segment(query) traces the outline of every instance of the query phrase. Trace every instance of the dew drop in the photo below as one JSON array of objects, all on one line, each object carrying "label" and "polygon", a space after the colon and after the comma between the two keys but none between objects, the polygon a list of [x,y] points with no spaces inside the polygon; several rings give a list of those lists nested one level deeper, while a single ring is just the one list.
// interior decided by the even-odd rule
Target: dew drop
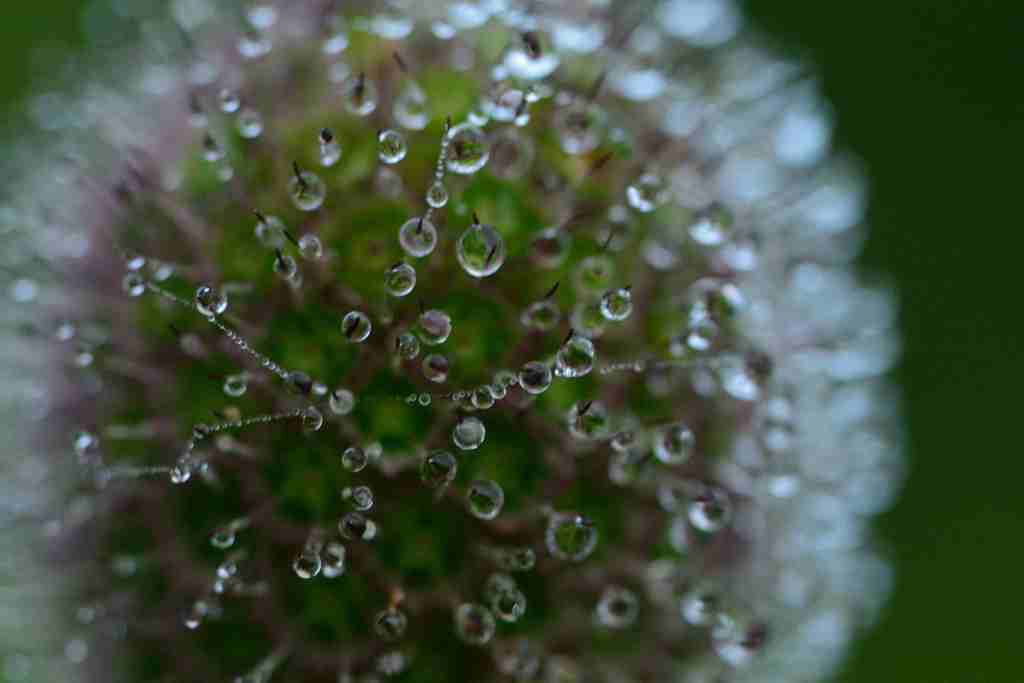
[{"label": "dew drop", "polygon": [[447,380],[449,369],[449,362],[445,356],[434,353],[426,355],[422,363],[422,369],[425,378],[432,382],[439,383],[443,383]]},{"label": "dew drop", "polygon": [[593,367],[596,353],[593,343],[587,338],[579,334],[572,334],[570,338],[565,342],[556,354],[556,361],[555,374],[564,378],[576,378],[584,376],[590,373]]},{"label": "dew drop", "polygon": [[700,531],[711,534],[719,531],[730,523],[732,515],[732,504],[727,494],[719,488],[708,486],[689,503],[687,514],[691,524]]},{"label": "dew drop", "polygon": [[381,638],[387,641],[394,641],[399,639],[405,634],[408,622],[405,614],[396,607],[390,607],[377,613],[374,618],[374,631]]},{"label": "dew drop", "polygon": [[688,461],[693,454],[695,443],[695,437],[692,431],[685,424],[677,423],[659,430],[654,437],[654,456],[663,463],[671,466],[680,465]]},{"label": "dew drop", "polygon": [[608,586],[603,591],[596,608],[596,617],[599,624],[607,628],[618,629],[628,628],[635,622],[639,613],[639,602],[635,593],[629,589],[617,586]]},{"label": "dew drop", "polygon": [[651,172],[645,172],[630,184],[627,188],[626,196],[628,205],[640,213],[651,213],[666,202],[669,196],[668,186],[665,180],[658,174]]},{"label": "dew drop", "polygon": [[309,171],[300,171],[292,175],[288,183],[288,192],[292,202],[299,210],[310,212],[321,207],[325,199],[326,189],[324,184],[320,177]]},{"label": "dew drop", "polygon": [[529,81],[538,80],[545,78],[555,71],[559,64],[559,57],[549,50],[538,54],[517,46],[506,53],[503,62],[504,66],[513,77]]},{"label": "dew drop", "polygon": [[467,644],[476,646],[485,645],[493,638],[496,628],[496,622],[492,613],[483,605],[472,603],[464,603],[457,608],[454,615],[456,636]]},{"label": "dew drop", "polygon": [[726,209],[716,206],[698,216],[688,228],[688,232],[692,240],[701,246],[710,247],[721,246],[726,240],[729,234],[729,230],[732,220]]},{"label": "dew drop", "polygon": [[425,407],[429,406],[432,402],[432,398],[430,394],[425,392],[421,392],[418,397],[417,401],[419,405]]},{"label": "dew drop", "polygon": [[607,438],[610,428],[610,422],[607,409],[602,401],[580,401],[573,405],[568,412],[566,422],[571,435],[575,438],[583,440],[598,440]]},{"label": "dew drop", "polygon": [[536,152],[533,140],[514,129],[505,128],[493,135],[491,139],[491,157],[489,162],[491,171],[496,177],[506,180],[516,180],[522,177],[530,168],[533,163]]},{"label": "dew drop", "polygon": [[122,280],[122,290],[131,297],[136,298],[141,296],[146,292],[146,287],[144,279],[136,273],[127,273]]},{"label": "dew drop", "polygon": [[234,113],[239,110],[241,103],[239,96],[235,92],[227,88],[219,90],[218,97],[218,103],[221,110],[226,113]]},{"label": "dew drop", "polygon": [[532,262],[539,267],[550,270],[557,268],[563,263],[568,253],[571,243],[571,237],[568,232],[555,227],[551,227],[544,230],[534,237],[530,244],[530,257]]},{"label": "dew drop", "polygon": [[393,106],[393,117],[398,124],[409,130],[419,131],[425,128],[429,120],[429,111],[428,102],[425,94],[419,86],[410,80],[401,89],[395,99]]},{"label": "dew drop", "polygon": [[203,156],[205,160],[212,163],[222,161],[225,157],[225,152],[222,146],[208,133],[204,136],[203,143]]},{"label": "dew drop", "polygon": [[681,615],[685,622],[695,626],[705,626],[710,624],[720,609],[720,599],[716,591],[709,585],[705,584],[696,587],[682,597],[679,604]]},{"label": "dew drop", "polygon": [[767,639],[768,631],[763,623],[721,612],[716,617],[711,633],[712,647],[720,658],[732,667],[740,668],[748,664],[763,647]]},{"label": "dew drop", "polygon": [[267,36],[256,31],[249,31],[238,40],[237,47],[239,53],[242,57],[252,60],[260,58],[270,53],[273,47],[272,41]]},{"label": "dew drop", "polygon": [[265,216],[259,215],[254,231],[258,241],[265,247],[272,249],[279,249],[283,247],[285,242],[285,233],[286,227],[282,220],[274,215]]},{"label": "dew drop", "polygon": [[486,434],[486,428],[482,421],[472,415],[461,419],[457,422],[452,432],[452,439],[454,444],[461,450],[476,450],[484,442]]},{"label": "dew drop", "polygon": [[210,537],[210,542],[213,547],[221,550],[229,548],[234,545],[236,538],[235,528],[233,524],[227,524],[215,530]]},{"label": "dew drop", "polygon": [[487,277],[497,272],[504,262],[506,253],[504,241],[500,234],[493,226],[484,224],[474,223],[463,232],[456,244],[456,256],[464,271],[473,277],[480,278]]},{"label": "dew drop", "polygon": [[412,257],[419,258],[427,256],[434,250],[437,240],[437,232],[433,223],[424,217],[418,217],[407,220],[399,229],[399,243],[403,250]]},{"label": "dew drop", "polygon": [[433,208],[442,208],[448,203],[449,197],[448,191],[444,183],[438,180],[432,183],[427,190],[425,199],[428,205]]},{"label": "dew drop", "polygon": [[347,415],[351,413],[355,405],[355,397],[351,391],[340,387],[331,392],[328,401],[329,408],[331,412],[337,415]]},{"label": "dew drop", "polygon": [[497,517],[500,513],[504,503],[504,492],[500,485],[491,480],[478,479],[471,482],[466,493],[467,508],[473,516],[483,520],[491,520]]},{"label": "dew drop", "polygon": [[601,312],[599,301],[580,301],[574,308],[570,317],[570,322],[574,329],[581,333],[585,338],[594,339],[599,337],[605,332],[607,321]]},{"label": "dew drop", "polygon": [[227,310],[228,304],[227,297],[222,293],[207,285],[202,285],[196,289],[194,300],[196,309],[203,316],[210,318],[223,314]]},{"label": "dew drop", "polygon": [[600,145],[606,124],[606,117],[603,109],[591,102],[583,100],[578,100],[559,110],[554,119],[554,125],[562,150],[567,154],[575,156],[586,155],[593,151]]},{"label": "dew drop", "polygon": [[382,131],[378,134],[378,157],[382,163],[391,165],[399,163],[405,158],[407,151],[406,143],[403,135],[399,132],[395,130],[390,129]]},{"label": "dew drop", "polygon": [[332,541],[327,543],[324,549],[322,557],[322,576],[329,579],[340,576],[345,572],[346,553],[346,549],[344,545],[336,541]]},{"label": "dew drop", "polygon": [[536,555],[532,548],[526,547],[521,547],[517,548],[503,548],[498,550],[495,557],[497,563],[499,567],[507,571],[520,572],[530,571],[534,568],[536,561]]},{"label": "dew drop", "polygon": [[245,394],[247,390],[248,375],[243,373],[226,376],[224,381],[223,388],[224,393],[228,396],[235,398],[239,397]]},{"label": "dew drop", "polygon": [[515,88],[503,88],[492,98],[485,98],[482,103],[481,109],[489,116],[496,121],[503,122],[510,122],[517,118],[527,107],[526,95],[522,90]]},{"label": "dew drop", "polygon": [[368,317],[363,313],[359,311],[350,311],[343,318],[341,327],[344,336],[349,342],[356,343],[360,343],[366,340],[370,336],[372,329],[372,325]]},{"label": "dew drop", "polygon": [[495,616],[505,622],[513,623],[519,620],[525,613],[527,605],[526,597],[518,587],[514,579],[510,575],[497,573],[490,576],[485,584],[483,593],[486,600]]},{"label": "dew drop", "polygon": [[485,410],[491,408],[495,402],[495,398],[488,386],[484,385],[473,390],[471,397],[471,401],[474,407],[479,410]]},{"label": "dew drop", "polygon": [[521,315],[521,323],[525,326],[534,330],[541,331],[547,331],[556,327],[561,319],[561,310],[555,302],[548,299],[544,299],[531,304],[525,309]]},{"label": "dew drop", "polygon": [[600,309],[603,316],[610,321],[619,322],[627,319],[632,312],[633,307],[632,300],[631,289],[627,287],[608,291],[602,297],[600,303]]},{"label": "dew drop", "polygon": [[320,410],[313,406],[308,406],[302,410],[301,417],[303,430],[308,433],[319,431],[322,427],[324,423],[324,417]]},{"label": "dew drop", "polygon": [[412,332],[404,332],[397,337],[395,344],[397,353],[402,359],[409,360],[415,359],[420,354],[420,341]]},{"label": "dew drop", "polygon": [[415,268],[403,262],[394,265],[385,272],[385,288],[388,294],[395,297],[405,297],[415,289],[417,274]]},{"label": "dew drop", "polygon": [[416,331],[421,341],[426,345],[435,346],[442,344],[448,339],[452,331],[452,322],[450,316],[442,310],[436,309],[429,309],[420,314],[417,323]]},{"label": "dew drop", "polygon": [[338,529],[341,536],[347,540],[370,540],[376,535],[376,528],[375,524],[361,513],[353,511],[343,516],[338,525]]},{"label": "dew drop", "polygon": [[377,86],[362,73],[349,75],[341,85],[342,102],[345,109],[350,113],[357,116],[366,116],[375,111],[378,101]]},{"label": "dew drop", "polygon": [[588,256],[580,261],[575,270],[575,277],[577,285],[584,291],[595,294],[608,290],[615,273],[615,265],[611,258],[604,255]]},{"label": "dew drop", "polygon": [[548,389],[552,382],[552,373],[551,369],[547,364],[537,361],[530,361],[525,364],[520,371],[518,377],[519,383],[523,390],[530,394],[536,395],[542,393]]},{"label": "dew drop", "polygon": [[449,484],[454,480],[457,473],[457,462],[455,458],[449,451],[441,450],[436,450],[424,457],[420,467],[420,478],[428,487],[435,488]]},{"label": "dew drop", "polygon": [[293,561],[292,568],[295,574],[300,578],[306,580],[312,579],[318,575],[322,568],[322,562],[319,552],[311,548],[306,547]]},{"label": "dew drop", "polygon": [[318,138],[319,145],[320,161],[321,165],[325,167],[330,167],[336,164],[341,158],[342,150],[333,133],[329,128],[322,129]]},{"label": "dew drop", "polygon": [[448,131],[446,143],[446,167],[452,172],[463,175],[470,175],[477,172],[485,166],[489,158],[490,152],[489,144],[484,133],[478,127],[468,123],[463,123],[453,127]]},{"label": "dew drop", "polygon": [[580,515],[555,513],[551,516],[545,534],[545,544],[551,554],[558,559],[576,562],[584,560],[595,550],[598,539],[598,531],[590,520]]},{"label": "dew drop", "polygon": [[236,124],[240,136],[246,139],[256,139],[263,133],[264,125],[262,115],[256,109],[247,108],[240,112],[237,119]]},{"label": "dew drop", "polygon": [[100,444],[99,439],[95,434],[84,430],[79,430],[74,436],[72,442],[74,451],[78,458],[83,461],[90,459],[98,453]]},{"label": "dew drop", "polygon": [[374,502],[374,496],[370,487],[363,485],[353,487],[346,487],[342,492],[342,497],[351,503],[355,509],[361,512],[365,512],[373,508]]},{"label": "dew drop", "polygon": [[362,471],[368,463],[368,458],[363,449],[356,446],[349,446],[343,452],[341,458],[342,465],[345,470],[353,473]]},{"label": "dew drop", "polygon": [[317,261],[323,256],[323,247],[321,241],[316,235],[310,234],[306,234],[298,239],[298,247],[300,255],[307,260],[312,261]]}]

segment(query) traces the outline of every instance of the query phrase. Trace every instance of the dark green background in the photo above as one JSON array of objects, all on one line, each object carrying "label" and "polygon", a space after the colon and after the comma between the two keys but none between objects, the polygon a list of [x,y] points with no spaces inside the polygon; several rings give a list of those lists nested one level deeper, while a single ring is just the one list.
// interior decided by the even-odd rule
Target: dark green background
[{"label": "dark green background", "polygon": [[[878,525],[899,571],[896,591],[879,627],[858,645],[841,681],[896,681],[917,683],[1021,681],[1024,677],[1024,647],[1019,645],[1022,565],[1021,485],[1024,475],[1020,398],[1024,392],[1024,368],[1019,347],[1022,311],[1020,215],[1024,114],[1024,8],[1014,0],[916,1],[882,0],[748,0],[749,11],[762,26],[818,65],[826,92],[838,114],[840,143],[865,160],[872,176],[872,232],[864,265],[892,279],[901,292],[905,355],[897,376],[904,388],[912,476],[898,504]],[[34,43],[54,39],[76,42],[80,0],[58,0],[50,3],[5,3],[0,18],[0,109],[11,109],[35,75],[29,53]]]}]

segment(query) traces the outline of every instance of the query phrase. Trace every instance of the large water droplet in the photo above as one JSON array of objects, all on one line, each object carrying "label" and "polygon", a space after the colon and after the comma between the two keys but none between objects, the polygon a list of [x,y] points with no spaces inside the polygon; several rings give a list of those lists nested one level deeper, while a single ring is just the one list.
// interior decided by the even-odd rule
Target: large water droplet
[{"label": "large water droplet", "polygon": [[593,367],[596,353],[593,343],[583,335],[573,334],[562,346],[556,354],[556,367],[555,372],[559,377],[570,378],[576,378],[584,376],[590,373]]},{"label": "large water droplet", "polygon": [[341,85],[342,103],[346,111],[357,116],[367,116],[376,110],[378,99],[377,86],[363,74],[363,73],[349,75]]},{"label": "large water droplet", "polygon": [[555,513],[551,516],[545,533],[545,544],[551,554],[556,558],[576,562],[584,560],[595,550],[598,539],[598,531],[590,520],[580,515]]},{"label": "large water droplet", "polygon": [[339,522],[338,527],[339,532],[342,537],[347,540],[371,540],[376,534],[376,525],[364,515],[359,512],[354,511],[345,514]]},{"label": "large water droplet", "polygon": [[344,336],[349,342],[360,343],[364,341],[370,336],[372,329],[372,324],[368,317],[363,313],[359,311],[350,311],[343,318],[341,327]]},{"label": "large water droplet", "polygon": [[472,515],[482,520],[491,520],[497,517],[504,505],[504,492],[500,485],[491,480],[478,479],[473,481],[469,486],[466,493],[467,508]]},{"label": "large water droplet", "polygon": [[504,262],[506,253],[504,241],[499,232],[491,225],[474,223],[465,230],[457,241],[456,250],[456,256],[464,271],[473,277],[479,278],[488,277],[498,271]]},{"label": "large water droplet", "polygon": [[348,472],[359,472],[365,468],[368,463],[368,458],[364,450],[356,446],[349,446],[343,452],[341,458],[342,465]]},{"label": "large water droplet", "polygon": [[463,123],[453,127],[448,131],[446,143],[446,157],[445,162],[448,169],[456,174],[469,175],[475,173],[484,167],[489,159],[490,151],[489,144],[484,133],[477,127],[468,123]]},{"label": "large water droplet", "polygon": [[496,624],[493,614],[483,605],[472,603],[464,603],[457,608],[454,615],[456,635],[464,642],[470,645],[480,646],[489,642],[495,634]]},{"label": "large water droplet", "polygon": [[294,572],[299,578],[306,579],[311,579],[317,576],[320,572],[322,568],[322,561],[318,552],[310,548],[305,548],[295,559],[292,566]]},{"label": "large water droplet", "polygon": [[399,229],[399,244],[407,254],[416,258],[421,258],[427,256],[434,250],[437,240],[437,231],[432,222],[423,217],[418,217],[407,220]]},{"label": "large water droplet", "polygon": [[460,419],[456,424],[452,432],[452,439],[454,444],[461,450],[476,450],[484,442],[486,434],[486,428],[482,421],[477,418],[472,416],[467,416]]},{"label": "large water droplet", "polygon": [[325,199],[326,187],[319,176],[309,171],[300,171],[296,174],[293,173],[288,182],[288,193],[293,204],[302,211],[313,211],[321,207]]},{"label": "large water droplet", "polygon": [[520,371],[518,377],[520,386],[528,393],[536,395],[542,393],[548,389],[552,382],[552,373],[551,369],[547,364],[537,361],[530,361],[525,364]]},{"label": "large water droplet", "polygon": [[378,157],[380,161],[386,164],[396,164],[405,158],[407,151],[406,143],[403,135],[399,132],[395,130],[390,129],[382,131],[378,134]]},{"label": "large water droplet", "polygon": [[385,272],[385,288],[388,294],[395,297],[403,297],[412,292],[416,284],[416,270],[411,266],[403,262],[394,265]]}]

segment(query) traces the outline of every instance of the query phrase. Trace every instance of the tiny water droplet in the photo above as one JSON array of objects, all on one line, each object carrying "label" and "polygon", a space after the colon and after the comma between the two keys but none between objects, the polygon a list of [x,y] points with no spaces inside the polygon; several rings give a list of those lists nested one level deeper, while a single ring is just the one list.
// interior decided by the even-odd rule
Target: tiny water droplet
[{"label": "tiny water droplet", "polygon": [[308,212],[314,211],[321,207],[324,201],[326,193],[325,184],[319,176],[309,171],[300,171],[291,176],[288,183],[288,192],[292,202],[298,209]]},{"label": "tiny water droplet", "polygon": [[454,480],[457,473],[457,460],[449,451],[441,450],[436,450],[424,457],[420,467],[420,478],[428,487],[435,488],[449,484]]},{"label": "tiny water droplet", "polygon": [[363,470],[368,463],[368,458],[364,450],[356,446],[350,446],[344,450],[341,457],[342,465],[348,472],[359,472]]},{"label": "tiny water droplet", "polygon": [[571,244],[571,236],[567,231],[552,226],[540,232],[530,243],[530,257],[532,262],[539,267],[550,270],[557,268],[563,263],[569,251]]},{"label": "tiny water droplet", "polygon": [[429,120],[429,110],[428,103],[425,93],[416,83],[409,81],[401,89],[395,99],[393,106],[393,115],[396,122],[406,129],[419,131],[425,128]]},{"label": "tiny water droplet", "polygon": [[210,542],[213,547],[219,549],[227,549],[234,545],[236,538],[235,527],[231,524],[227,524],[215,530],[211,535]]},{"label": "tiny water droplet", "polygon": [[469,486],[466,493],[467,508],[472,515],[483,520],[491,520],[497,517],[504,505],[504,492],[500,485],[491,480],[478,479],[473,481]]},{"label": "tiny water droplet", "polygon": [[497,573],[490,576],[485,583],[483,594],[495,616],[505,622],[513,623],[519,620],[525,613],[527,605],[526,597],[518,587],[514,579],[506,574]]},{"label": "tiny water droplet", "polygon": [[136,273],[127,273],[122,280],[122,290],[131,297],[136,298],[142,296],[146,290],[145,282],[141,276]]},{"label": "tiny water droplet", "polygon": [[600,307],[602,315],[607,319],[616,322],[626,320],[632,312],[633,308],[631,290],[628,288],[620,288],[615,290],[611,290],[605,293],[601,298]]},{"label": "tiny water droplet", "polygon": [[420,349],[420,342],[417,336],[410,332],[405,332],[396,337],[396,350],[399,356],[406,360],[410,360],[414,359],[419,355]]},{"label": "tiny water droplet", "polygon": [[223,391],[228,396],[236,398],[245,394],[247,390],[248,375],[243,373],[226,376],[223,386]]},{"label": "tiny water droplet", "polygon": [[259,217],[254,230],[256,236],[259,242],[265,247],[272,249],[279,249],[283,247],[285,243],[285,233],[286,227],[282,220],[276,216],[269,215]]},{"label": "tiny water droplet", "polygon": [[486,435],[486,428],[482,421],[475,417],[469,416],[461,419],[457,422],[452,432],[452,439],[454,444],[461,450],[476,450],[484,442]]},{"label": "tiny water droplet", "polygon": [[337,415],[347,415],[351,413],[355,405],[355,396],[350,390],[340,387],[331,392],[328,402],[330,410]]},{"label": "tiny water droplet", "polygon": [[523,312],[520,319],[522,324],[527,327],[539,331],[547,331],[556,327],[561,319],[561,311],[559,307],[555,302],[548,299],[544,299],[530,304]]},{"label": "tiny water droplet", "polygon": [[399,132],[395,130],[390,129],[382,131],[378,134],[378,157],[380,161],[386,164],[397,164],[405,158],[407,151],[406,143],[403,135]]},{"label": "tiny water droplet", "polygon": [[598,531],[590,520],[580,515],[555,513],[550,517],[545,536],[545,544],[551,554],[556,558],[576,562],[584,560],[595,550],[598,539]]},{"label": "tiny water droplet", "polygon": [[474,222],[462,234],[456,243],[456,256],[464,271],[473,277],[480,278],[487,277],[497,272],[504,262],[506,254],[505,244],[501,235],[493,226]]},{"label": "tiny water droplet", "polygon": [[333,166],[340,160],[342,151],[340,146],[331,130],[325,128],[321,130],[318,140],[320,151],[320,161],[322,166],[327,167]]},{"label": "tiny water droplet", "polygon": [[495,398],[488,386],[484,385],[477,388],[472,392],[471,401],[474,407],[480,410],[485,410],[491,408],[495,402]]},{"label": "tiny water droplet", "polygon": [[431,353],[425,357],[422,363],[423,376],[430,381],[437,383],[443,383],[447,380],[449,369],[449,362],[445,356],[435,353]]},{"label": "tiny water droplet", "polygon": [[246,139],[256,139],[263,133],[264,127],[263,118],[259,111],[250,108],[246,108],[239,113],[236,123],[240,136]]},{"label": "tiny water droplet", "polygon": [[442,344],[448,339],[452,331],[452,322],[450,316],[442,310],[436,309],[429,309],[420,314],[417,323],[417,332],[420,339],[425,345],[434,346]]},{"label": "tiny water droplet", "polygon": [[360,343],[366,340],[370,336],[372,329],[372,324],[369,318],[363,313],[359,311],[350,311],[343,318],[341,327],[344,336],[349,342],[356,343]]},{"label": "tiny water droplet", "polygon": [[573,334],[562,346],[556,354],[556,364],[555,375],[566,378],[576,378],[584,376],[590,373],[593,367],[596,354],[593,342],[581,334]]},{"label": "tiny water droplet", "polygon": [[346,487],[342,492],[343,499],[348,500],[357,511],[365,512],[373,508],[374,500],[372,491],[369,486],[361,485],[354,487]]},{"label": "tiny water droplet", "polygon": [[429,206],[433,208],[442,208],[448,203],[449,197],[448,191],[444,183],[438,180],[432,183],[427,190],[426,195],[426,201]]},{"label": "tiny water droplet", "polygon": [[299,578],[307,580],[316,577],[320,572],[322,568],[322,561],[318,552],[310,548],[306,548],[294,559],[292,567],[294,572]]},{"label": "tiny water droplet", "polygon": [[202,285],[196,289],[194,300],[196,309],[203,316],[210,318],[223,314],[227,310],[228,304],[227,297],[222,293],[207,285]]},{"label": "tiny water droplet", "polygon": [[485,135],[478,127],[468,123],[462,123],[448,130],[446,144],[446,167],[454,173],[462,175],[471,175],[484,167],[489,159],[490,147]]},{"label": "tiny water droplet", "polygon": [[304,234],[298,241],[298,247],[300,255],[307,260],[312,261],[317,261],[323,256],[323,247],[319,238],[313,234]]},{"label": "tiny water droplet", "polygon": [[651,172],[646,172],[642,174],[627,187],[626,195],[629,206],[641,213],[649,213],[654,211],[668,200],[669,194],[667,182],[658,174]]},{"label": "tiny water droplet", "polygon": [[694,588],[682,597],[679,604],[680,612],[685,622],[695,626],[705,626],[711,623],[721,607],[721,603],[718,593],[708,584],[703,584]]},{"label": "tiny water droplet", "polygon": [[433,252],[437,242],[437,232],[433,222],[423,217],[414,217],[403,223],[399,230],[399,244],[406,253],[415,258],[422,258]]},{"label": "tiny water droplet", "polygon": [[495,633],[496,627],[495,619],[490,610],[482,605],[473,603],[465,603],[456,608],[454,616],[456,634],[464,643],[477,646],[484,645],[492,639]]},{"label": "tiny water droplet", "polygon": [[324,418],[320,410],[313,406],[308,406],[302,410],[301,418],[303,430],[308,433],[319,431],[324,423]]},{"label": "tiny water droplet", "polygon": [[551,369],[547,364],[537,361],[532,361],[525,364],[520,371],[518,377],[520,386],[528,393],[536,395],[542,393],[548,389],[552,382],[552,373]]},{"label": "tiny water droplet", "polygon": [[346,549],[344,545],[336,541],[332,541],[327,543],[324,549],[322,557],[322,574],[326,579],[335,578],[342,575],[345,571]]},{"label": "tiny water droplet", "polygon": [[405,634],[408,622],[405,613],[400,610],[396,607],[390,607],[377,613],[374,618],[374,630],[378,636],[387,641],[394,641],[399,639]]},{"label": "tiny water droplet", "polygon": [[719,531],[730,523],[732,515],[732,504],[727,494],[720,488],[708,486],[693,499],[688,507],[688,517],[692,525],[700,531],[711,534]]},{"label": "tiny water droplet", "polygon": [[585,257],[577,266],[574,274],[577,285],[584,291],[595,294],[606,291],[609,287],[615,274],[615,265],[610,257],[603,255]]},{"label": "tiny water droplet", "polygon": [[341,536],[347,540],[371,540],[376,534],[376,524],[364,516],[362,513],[353,511],[346,514],[339,522],[338,529]]},{"label": "tiny water droplet", "polygon": [[664,464],[673,466],[682,464],[688,461],[693,454],[695,443],[695,437],[692,431],[685,424],[677,423],[659,430],[654,436],[654,456]]},{"label": "tiny water droplet", "polygon": [[629,589],[618,586],[608,586],[603,591],[596,608],[596,617],[599,624],[607,628],[620,629],[627,628],[635,622],[639,613],[639,602],[635,593]]},{"label": "tiny water droplet", "polygon": [[377,109],[378,97],[377,86],[362,73],[349,75],[341,85],[342,102],[345,109],[350,113],[357,116],[367,116]]},{"label": "tiny water droplet", "polygon": [[608,412],[603,402],[597,401],[581,401],[573,405],[568,412],[567,419],[567,425],[572,437],[583,440],[599,440],[607,438],[610,428],[610,422]]},{"label": "tiny water droplet", "polygon": [[232,89],[224,88],[219,91],[218,96],[218,103],[221,110],[226,113],[234,113],[239,110],[241,103],[239,96]]},{"label": "tiny water droplet", "polygon": [[568,106],[558,110],[554,120],[554,125],[562,150],[568,155],[581,156],[593,152],[601,143],[606,123],[606,115],[600,107],[586,100],[576,100]]},{"label": "tiny water droplet", "polygon": [[518,548],[503,548],[498,550],[495,557],[497,565],[506,571],[521,572],[529,571],[534,568],[536,561],[536,555],[532,548],[526,547],[520,547]]},{"label": "tiny water droplet", "polygon": [[395,297],[405,297],[415,289],[417,274],[415,268],[403,262],[394,265],[385,272],[385,288],[388,294]]}]

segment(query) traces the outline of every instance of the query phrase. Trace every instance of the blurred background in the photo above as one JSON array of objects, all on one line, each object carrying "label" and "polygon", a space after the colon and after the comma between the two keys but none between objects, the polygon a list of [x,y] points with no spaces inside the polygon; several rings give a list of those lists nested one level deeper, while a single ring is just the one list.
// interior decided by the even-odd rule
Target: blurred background
[{"label": "blurred background", "polygon": [[[1020,241],[1024,110],[1020,81],[1024,70],[1024,5],[1006,0],[861,0],[854,2],[746,0],[749,15],[784,47],[817,65],[826,95],[836,107],[839,145],[865,160],[872,182],[871,235],[863,261],[865,270],[892,282],[901,293],[904,354],[897,376],[903,387],[911,474],[897,505],[879,521],[879,535],[898,571],[895,592],[877,628],[859,643],[837,682],[862,681],[916,683],[1021,681],[1023,657],[1018,643],[1024,507],[1024,436],[1018,412],[1024,377]],[[45,78],[33,56],[36,49],[49,44],[78,44],[82,0],[58,0],[46,3],[4,3],[0,28],[0,119],[13,126],[19,100],[34,79]]]}]

